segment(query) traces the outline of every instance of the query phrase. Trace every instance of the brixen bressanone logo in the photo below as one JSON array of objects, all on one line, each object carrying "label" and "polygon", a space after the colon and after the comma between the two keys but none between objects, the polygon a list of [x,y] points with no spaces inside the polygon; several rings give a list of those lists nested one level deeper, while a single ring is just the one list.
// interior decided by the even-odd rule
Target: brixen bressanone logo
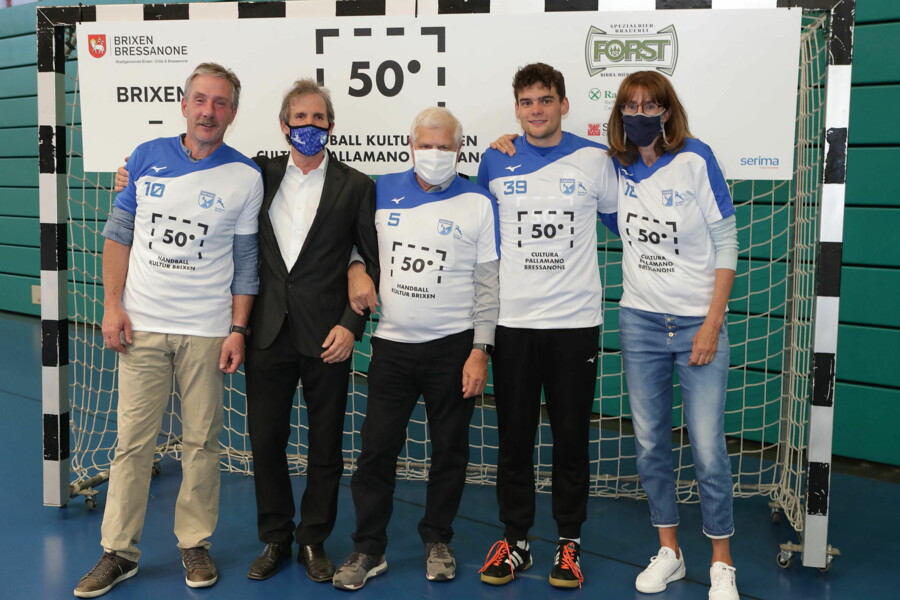
[{"label": "brixen bressanone logo", "polygon": [[[608,69],[655,69],[671,76],[675,69],[678,53],[678,40],[674,25],[670,25],[654,33],[650,32],[648,26],[612,26],[612,34],[593,26],[589,28],[586,40],[585,54],[587,69],[591,77]],[[639,32],[645,28],[647,32]],[[629,33],[636,30],[639,33]]]},{"label": "brixen bressanone logo", "polygon": [[106,34],[88,34],[88,43],[90,55],[96,58],[100,58],[105,55],[107,46],[106,43]]},{"label": "brixen bressanone logo", "polygon": [[88,34],[88,48],[90,55],[96,58],[100,58],[107,54],[119,58],[141,57],[145,59],[131,62],[140,62],[187,63],[189,51],[187,44],[158,43],[151,35],[114,35],[108,40],[106,34]]}]

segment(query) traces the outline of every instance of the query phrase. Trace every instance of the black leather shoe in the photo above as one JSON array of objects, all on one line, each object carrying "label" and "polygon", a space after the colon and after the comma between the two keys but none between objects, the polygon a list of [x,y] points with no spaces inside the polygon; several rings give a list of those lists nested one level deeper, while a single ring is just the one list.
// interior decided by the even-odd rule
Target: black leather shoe
[{"label": "black leather shoe", "polygon": [[298,562],[305,565],[307,576],[314,581],[321,582],[330,581],[334,575],[335,569],[334,565],[325,552],[323,545],[320,544],[316,545],[301,545],[298,554]]},{"label": "black leather shoe", "polygon": [[290,558],[291,554],[291,543],[286,542],[284,543],[270,543],[266,544],[261,554],[253,561],[247,574],[248,578],[256,580],[263,580],[268,578],[275,574],[279,569],[279,563],[284,560]]}]

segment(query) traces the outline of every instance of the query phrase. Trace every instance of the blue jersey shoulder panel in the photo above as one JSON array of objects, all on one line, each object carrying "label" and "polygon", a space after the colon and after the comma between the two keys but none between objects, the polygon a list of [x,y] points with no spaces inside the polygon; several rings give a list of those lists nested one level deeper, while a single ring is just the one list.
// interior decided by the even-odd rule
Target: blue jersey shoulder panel
[{"label": "blue jersey shoulder panel", "polygon": [[414,208],[427,203],[441,201],[465,193],[473,193],[481,195],[490,200],[492,198],[488,192],[479,185],[457,175],[456,179],[446,189],[436,192],[425,192],[418,183],[415,174],[414,168],[403,172],[381,175],[376,182],[376,210],[387,209],[401,210]]},{"label": "blue jersey shoulder panel", "polygon": [[129,175],[129,185],[117,195],[114,205],[132,214],[136,214],[137,204],[136,182],[146,174],[162,179],[173,178],[237,162],[246,165],[261,174],[261,170],[258,165],[246,156],[224,143],[209,156],[197,162],[191,161],[184,153],[180,136],[159,138],[142,143],[132,152],[126,165]]},{"label": "blue jersey shoulder panel", "polygon": [[607,152],[608,147],[604,145],[568,132],[563,132],[563,138],[558,147],[565,155],[582,148],[589,147],[597,148]]},{"label": "blue jersey shoulder panel", "polygon": [[717,205],[723,218],[727,218],[736,212],[728,185],[712,150],[707,144],[696,138],[687,138],[683,151],[695,153],[705,161],[708,180],[716,200]]}]

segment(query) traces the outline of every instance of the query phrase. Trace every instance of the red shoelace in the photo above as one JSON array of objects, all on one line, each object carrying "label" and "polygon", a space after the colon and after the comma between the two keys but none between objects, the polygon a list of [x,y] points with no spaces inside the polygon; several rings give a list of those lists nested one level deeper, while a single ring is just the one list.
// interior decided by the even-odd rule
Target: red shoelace
[{"label": "red shoelace", "polygon": [[579,582],[579,588],[581,587],[584,580],[584,578],[575,559],[575,544],[571,542],[564,545],[561,550],[561,558],[560,560],[562,569],[569,569]]},{"label": "red shoelace", "polygon": [[[493,544],[490,550],[488,551],[485,565],[477,572],[482,573],[491,566],[498,566],[507,561],[509,556],[509,546],[505,539],[501,539]],[[515,570],[510,564],[510,568],[513,578]]]}]

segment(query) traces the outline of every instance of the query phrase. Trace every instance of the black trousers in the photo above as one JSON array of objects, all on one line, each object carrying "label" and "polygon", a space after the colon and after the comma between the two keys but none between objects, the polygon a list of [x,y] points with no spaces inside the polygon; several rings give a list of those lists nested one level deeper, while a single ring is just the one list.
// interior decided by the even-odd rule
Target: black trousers
[{"label": "black trousers", "polygon": [[[333,529],[337,512],[338,489],[343,471],[342,441],[349,380],[350,360],[333,364],[325,364],[321,358],[301,355],[292,341],[288,322],[285,318],[285,323],[272,345],[262,350],[247,347],[246,367],[248,428],[253,457],[259,539],[266,543],[290,541],[293,537],[301,545],[323,543]],[[299,526],[294,530],[295,505],[286,456],[286,449],[291,429],[291,416],[298,379],[303,385],[303,400],[306,404],[308,420],[308,461],[306,487],[301,501]]]},{"label": "black trousers", "polygon": [[423,542],[449,542],[453,535],[452,523],[457,513],[464,487],[469,453],[468,432],[476,398],[463,399],[462,394],[462,369],[472,349],[473,331],[469,330],[433,341],[412,344],[395,342],[379,338],[372,338],[373,353],[369,371],[369,394],[366,417],[361,430],[362,450],[350,485],[356,511],[355,551],[380,557],[387,547],[387,527],[392,514],[397,459],[405,441],[408,421],[420,395],[424,397],[432,449],[426,500],[425,514],[417,526]]},{"label": "black trousers", "polygon": [[542,388],[550,423],[553,440],[552,461],[552,510],[560,538],[578,538],[585,518],[589,486],[589,432],[596,382],[599,327],[544,330],[497,327],[496,346],[492,359],[499,438],[497,493],[501,521],[505,524],[505,538],[513,540],[524,540],[535,519],[535,484],[534,461],[535,438],[540,416]]}]

